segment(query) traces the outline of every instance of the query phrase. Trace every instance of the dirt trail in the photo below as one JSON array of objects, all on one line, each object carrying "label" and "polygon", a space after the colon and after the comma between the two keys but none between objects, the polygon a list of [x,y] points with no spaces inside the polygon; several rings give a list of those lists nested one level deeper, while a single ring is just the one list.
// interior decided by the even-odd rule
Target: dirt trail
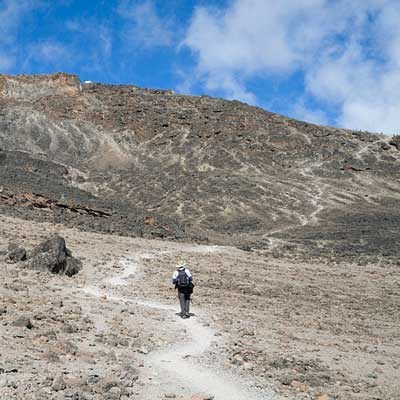
[{"label": "dirt trail", "polygon": [[99,298],[104,296],[110,301],[133,303],[138,305],[171,313],[187,332],[187,342],[183,345],[175,345],[163,350],[152,353],[146,356],[146,365],[157,378],[154,385],[150,385],[146,394],[146,398],[153,399],[174,391],[184,382],[190,389],[190,393],[184,393],[190,395],[201,393],[211,396],[214,400],[275,400],[279,398],[272,391],[268,393],[253,388],[239,377],[215,369],[215,368],[202,366],[190,360],[206,352],[216,338],[216,333],[207,323],[203,323],[206,314],[197,309],[196,318],[183,320],[176,316],[177,305],[165,304],[158,302],[145,300],[138,298],[115,295],[112,290],[119,286],[127,285],[129,277],[140,274],[141,260],[147,258],[152,258],[153,254],[147,253],[139,257],[126,258],[119,261],[124,269],[118,275],[107,278],[102,281],[103,290],[97,286],[89,286],[82,289],[85,293]]}]

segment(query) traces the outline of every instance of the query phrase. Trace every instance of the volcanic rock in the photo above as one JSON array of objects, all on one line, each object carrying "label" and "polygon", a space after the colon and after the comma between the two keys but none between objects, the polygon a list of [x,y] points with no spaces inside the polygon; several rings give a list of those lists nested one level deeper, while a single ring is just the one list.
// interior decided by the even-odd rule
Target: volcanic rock
[{"label": "volcanic rock", "polygon": [[66,384],[62,376],[63,375],[58,375],[54,380],[52,385],[52,389],[55,391],[60,391],[65,389],[66,388]]},{"label": "volcanic rock", "polygon": [[389,144],[393,146],[398,150],[400,150],[400,135],[394,135],[390,141],[389,140]]},{"label": "volcanic rock", "polygon": [[81,83],[77,77],[69,74],[36,76],[0,76],[0,178],[3,189],[0,193],[0,212],[41,221],[46,220],[95,231],[145,237],[234,245],[246,250],[295,251],[317,257],[323,254],[331,257],[360,258],[382,256],[396,258],[399,254],[399,203],[395,183],[400,177],[399,136],[388,137],[371,133],[319,126],[291,119],[238,102],[211,98],[177,95],[170,91],[140,89],[134,86]]},{"label": "volcanic rock", "polygon": [[66,247],[65,240],[61,237],[55,236],[38,245],[32,252],[32,255],[29,261],[29,267],[41,271],[49,271],[55,274],[64,274],[68,276],[72,276],[78,273],[82,267],[82,265],[80,261],[72,257],[72,253]]},{"label": "volcanic rock", "polygon": [[25,248],[17,246],[18,245],[12,245],[10,250],[7,255],[7,258],[9,262],[15,263],[21,261],[25,261],[27,257],[27,254]]},{"label": "volcanic rock", "polygon": [[18,318],[11,324],[17,327],[25,327],[32,330],[33,326],[29,317],[25,316],[22,316]]}]

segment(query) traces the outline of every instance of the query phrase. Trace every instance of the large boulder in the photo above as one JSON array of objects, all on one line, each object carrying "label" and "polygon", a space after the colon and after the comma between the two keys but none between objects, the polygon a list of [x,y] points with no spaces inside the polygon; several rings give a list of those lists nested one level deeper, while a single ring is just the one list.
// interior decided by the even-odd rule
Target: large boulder
[{"label": "large boulder", "polygon": [[41,243],[33,250],[29,263],[29,267],[36,270],[45,271],[49,271],[55,274],[64,274],[68,276],[72,276],[78,273],[82,267],[81,261],[73,257],[71,251],[66,246],[64,238],[57,235]]}]

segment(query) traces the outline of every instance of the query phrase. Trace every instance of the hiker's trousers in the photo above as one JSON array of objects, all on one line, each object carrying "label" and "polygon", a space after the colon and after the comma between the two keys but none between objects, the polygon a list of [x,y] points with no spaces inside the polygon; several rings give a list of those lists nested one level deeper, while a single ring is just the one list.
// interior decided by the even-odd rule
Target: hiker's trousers
[{"label": "hiker's trousers", "polygon": [[190,304],[190,295],[188,295],[182,292],[178,292],[178,296],[180,304],[181,310],[181,314],[183,315],[187,315],[189,314]]}]

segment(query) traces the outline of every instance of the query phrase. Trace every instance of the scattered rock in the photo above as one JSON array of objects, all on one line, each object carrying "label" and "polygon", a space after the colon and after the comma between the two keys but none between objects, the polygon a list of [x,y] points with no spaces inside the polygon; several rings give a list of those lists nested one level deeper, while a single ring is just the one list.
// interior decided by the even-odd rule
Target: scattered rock
[{"label": "scattered rock", "polygon": [[77,353],[78,349],[78,348],[75,344],[68,340],[64,341],[58,342],[57,349],[60,354],[69,354],[74,355]]},{"label": "scattered rock", "polygon": [[390,150],[391,147],[385,142],[381,142],[380,145],[380,147],[384,150]]},{"label": "scattered rock", "polygon": [[111,388],[110,388],[107,393],[106,393],[104,398],[107,400],[119,400],[121,396],[122,392],[121,388],[115,386]]},{"label": "scattered rock", "polygon": [[18,318],[12,323],[13,326],[20,327],[25,327],[32,330],[33,326],[29,317],[23,316],[22,316]]},{"label": "scattered rock", "polygon": [[67,387],[72,388],[83,390],[88,392],[89,388],[87,381],[83,378],[79,377],[68,377],[68,376],[64,378],[64,381]]},{"label": "scattered rock", "polygon": [[62,328],[61,328],[64,333],[70,334],[74,333],[78,331],[78,328],[75,326],[71,324],[64,324]]},{"label": "scattered rock", "polygon": [[389,140],[389,144],[393,146],[398,150],[400,150],[400,135],[394,135],[390,141]]},{"label": "scattered rock", "polygon": [[42,359],[47,360],[49,362],[60,362],[60,359],[58,355],[53,351],[45,351],[42,356]]},{"label": "scattered rock", "polygon": [[112,388],[120,386],[119,385],[119,381],[112,376],[110,375],[106,375],[105,377],[101,378],[98,384],[97,385],[99,394],[100,393],[109,392]]},{"label": "scattered rock", "polygon": [[7,260],[12,263],[16,263],[20,261],[25,261],[27,258],[27,254],[25,248],[16,246],[11,250],[8,252],[7,256]]},{"label": "scattered rock", "polygon": [[296,381],[292,381],[291,386],[297,391],[302,392],[306,392],[308,389],[308,385],[302,382]]},{"label": "scattered rock", "polygon": [[149,353],[149,349],[145,346],[142,346],[139,350],[138,348],[138,352],[142,354],[147,354]]},{"label": "scattered rock", "polygon": [[62,375],[58,375],[54,380],[52,386],[51,385],[52,390],[56,391],[60,391],[66,389],[66,384],[64,380]]}]

